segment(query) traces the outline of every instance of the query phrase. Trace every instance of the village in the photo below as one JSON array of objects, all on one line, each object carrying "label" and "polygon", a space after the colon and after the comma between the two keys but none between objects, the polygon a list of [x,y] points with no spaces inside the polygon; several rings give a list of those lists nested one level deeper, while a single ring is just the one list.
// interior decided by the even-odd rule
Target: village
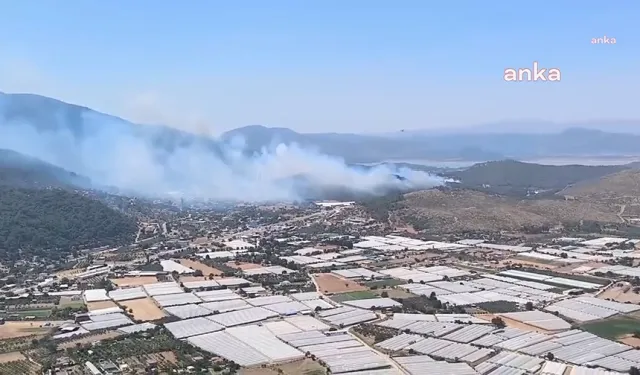
[{"label": "village", "polygon": [[[319,374],[379,375],[394,374],[553,374],[576,375],[636,373],[640,367],[640,284],[638,239],[611,237],[548,237],[545,243],[519,243],[469,238],[454,241],[417,239],[409,233],[380,235],[375,233],[376,226],[351,203],[325,205],[288,217],[284,221],[210,233],[190,239],[182,230],[203,222],[198,217],[170,224],[152,225],[145,239],[125,248],[82,254],[74,266],[34,278],[4,278],[0,332],[0,373],[96,374],[162,373]],[[340,233],[318,231],[320,225],[342,226]]]}]

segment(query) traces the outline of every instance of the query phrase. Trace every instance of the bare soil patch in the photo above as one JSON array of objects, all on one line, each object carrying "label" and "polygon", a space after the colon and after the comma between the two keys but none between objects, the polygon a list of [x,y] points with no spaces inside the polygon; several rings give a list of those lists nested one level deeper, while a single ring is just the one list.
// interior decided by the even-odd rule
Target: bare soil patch
[{"label": "bare soil patch", "polygon": [[[239,373],[241,375],[275,375],[279,374],[290,375],[326,375],[326,369],[317,362],[307,358],[305,359],[282,364],[269,366],[265,368],[260,367],[246,368],[241,369]],[[283,372],[278,372],[279,369]]]},{"label": "bare soil patch", "polygon": [[342,278],[332,274],[326,273],[322,273],[320,274],[316,274],[313,276],[319,288],[321,293],[342,293],[356,291],[364,291],[369,289],[364,286],[360,285],[353,281]]},{"label": "bare soil patch", "polygon": [[81,269],[71,269],[69,270],[65,270],[54,273],[55,277],[56,275],[58,279],[66,278],[64,277],[71,279],[75,277],[77,275],[83,272],[83,270]]},{"label": "bare soil patch", "polygon": [[138,277],[128,277],[122,278],[110,279],[110,281],[119,287],[131,287],[140,286],[157,283],[159,282],[155,276],[140,276]]},{"label": "bare soil patch", "polygon": [[371,290],[371,291],[379,296],[381,296],[385,291],[388,296],[388,298],[407,298],[416,297],[417,295],[411,293],[401,289],[374,289],[376,290]]},{"label": "bare soil patch", "polygon": [[237,265],[235,262],[231,261],[232,262],[227,262],[226,265],[230,267],[242,270],[246,270],[259,268],[264,267],[260,265],[252,263],[244,262],[239,262]]},{"label": "bare soil patch", "polygon": [[[532,260],[531,258],[526,259],[523,257],[515,257],[507,259],[500,261],[500,266],[506,266],[510,264],[519,264],[536,268],[549,270],[556,269],[558,266],[548,262]],[[574,263],[574,268],[576,267]]]},{"label": "bare soil patch", "polygon": [[622,343],[628,345],[632,347],[640,347],[640,338],[636,338],[631,335],[626,335],[619,337],[617,340]]},{"label": "bare soil patch", "polygon": [[117,337],[122,335],[122,333],[115,331],[110,331],[102,333],[86,336],[76,339],[64,342],[58,345],[58,349],[76,348],[76,344],[91,344],[103,340]]},{"label": "bare soil patch", "polygon": [[[63,323],[58,321],[42,322],[43,321],[34,322],[7,322],[0,326],[0,340],[5,339],[21,337],[25,337],[33,335],[43,335]],[[50,326],[44,326],[49,322]]]},{"label": "bare soil patch", "polygon": [[208,276],[211,274],[218,276],[223,274],[223,272],[213,267],[207,265],[200,262],[187,259],[179,259],[178,262],[182,265],[193,269],[202,271],[203,275]]},{"label": "bare soil patch", "polygon": [[115,307],[117,307],[116,303],[112,301],[99,301],[97,302],[91,302],[87,303],[87,308],[89,311],[93,311],[103,309]]},{"label": "bare soil patch", "polygon": [[0,363],[5,363],[15,361],[25,360],[26,358],[24,355],[19,352],[12,352],[8,353],[0,354]]},{"label": "bare soil patch", "polygon": [[498,314],[473,314],[473,316],[484,320],[491,321],[495,317],[500,317],[503,321],[507,327],[517,328],[525,331],[542,333],[543,334],[553,334],[553,332],[547,331],[515,320],[509,319]]},{"label": "bare soil patch", "polygon": [[164,318],[166,316],[162,310],[155,304],[151,298],[140,298],[142,299],[137,299],[125,301],[122,301],[121,304],[127,311],[131,308],[133,317],[137,320],[148,321],[160,319]]},{"label": "bare soil patch", "polygon": [[[613,287],[608,289],[604,292],[597,296],[601,299],[610,299],[614,301],[624,303],[629,302],[635,304],[640,303],[640,294],[634,292],[634,287],[629,284],[630,283],[618,283]],[[616,286],[621,284],[623,286]]]}]

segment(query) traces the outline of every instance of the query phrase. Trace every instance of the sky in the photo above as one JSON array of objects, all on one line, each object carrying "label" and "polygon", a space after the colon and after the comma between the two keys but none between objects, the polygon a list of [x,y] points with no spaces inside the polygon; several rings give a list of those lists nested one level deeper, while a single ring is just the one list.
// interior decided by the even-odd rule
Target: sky
[{"label": "sky", "polygon": [[[640,27],[640,5],[639,1],[541,0],[534,2],[455,0],[441,1],[413,0],[301,0],[172,1],[0,0],[0,91],[35,93],[86,106],[136,122],[162,124],[200,133],[214,134],[252,124],[289,128],[301,132],[342,132],[365,133],[392,132],[401,129],[451,129],[516,119],[540,119],[563,122],[603,119],[640,119]],[[535,60],[541,68],[558,68],[562,74],[560,82],[504,82],[504,68],[532,68]],[[592,38],[616,38],[616,44],[591,44]]]}]

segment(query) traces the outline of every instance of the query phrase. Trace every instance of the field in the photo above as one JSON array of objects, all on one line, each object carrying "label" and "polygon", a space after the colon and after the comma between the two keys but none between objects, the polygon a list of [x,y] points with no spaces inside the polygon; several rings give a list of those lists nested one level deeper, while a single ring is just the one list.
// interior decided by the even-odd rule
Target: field
[{"label": "field", "polygon": [[130,287],[141,286],[149,284],[153,284],[159,282],[155,276],[140,276],[138,277],[130,277],[110,279],[110,281],[119,287]]},{"label": "field", "polygon": [[351,292],[331,295],[331,299],[337,302],[341,302],[353,300],[378,298],[380,296],[374,292],[368,291],[358,291],[354,292]]},{"label": "field", "polygon": [[[240,370],[239,375],[275,375],[279,374],[290,375],[326,375],[326,369],[317,362],[307,358],[307,359],[300,360],[293,362],[270,366],[265,368],[260,367],[244,368]],[[281,372],[277,371],[281,369]]]},{"label": "field", "polygon": [[66,278],[72,279],[77,275],[83,272],[83,270],[81,269],[72,269],[68,270],[60,271],[53,274],[59,279]]},{"label": "field", "polygon": [[5,363],[15,361],[25,360],[26,358],[24,355],[19,352],[10,352],[12,353],[8,353],[0,354],[0,363]]},{"label": "field", "polygon": [[611,339],[616,339],[622,336],[625,336],[640,331],[640,320],[635,319],[628,317],[620,317],[582,325],[582,329],[601,337]]},{"label": "field", "polygon": [[51,316],[51,308],[45,308],[47,309],[24,310],[10,310],[1,316],[9,316],[16,315],[21,318],[32,316],[38,318],[47,318]]},{"label": "field", "polygon": [[235,262],[231,261],[226,263],[227,266],[237,269],[244,270],[254,269],[264,267],[258,264],[243,262],[239,262],[237,265]]},{"label": "field", "polygon": [[377,297],[381,297],[382,293],[386,293],[387,294],[387,298],[408,298],[417,297],[417,295],[401,289],[377,289],[372,291],[376,296]]},{"label": "field", "polygon": [[96,302],[91,302],[87,303],[87,307],[89,311],[93,311],[108,308],[117,307],[116,303],[112,301],[100,301]]},{"label": "field", "polygon": [[76,297],[68,296],[61,296],[58,304],[58,308],[61,309],[68,308],[66,307],[73,308],[79,308],[85,305],[85,304],[81,296],[74,296]]},{"label": "field", "polygon": [[162,310],[158,307],[155,304],[150,298],[140,298],[142,299],[137,299],[125,301],[120,302],[125,308],[127,310],[132,309],[132,313],[133,317],[137,320],[148,321],[160,319],[164,318],[166,316]]},{"label": "field", "polygon": [[187,259],[179,259],[178,262],[182,265],[193,269],[202,271],[203,275],[208,276],[212,274],[215,276],[219,276],[223,274],[223,272],[215,268],[209,266],[200,262]]},{"label": "field", "polygon": [[[43,373],[39,365],[28,360],[24,356],[20,359],[3,361],[0,357],[0,374],[7,374],[34,375]],[[14,353],[8,353],[11,354],[16,354]]]},{"label": "field", "polygon": [[[15,322],[9,321],[0,326],[0,340],[12,338],[23,337],[34,335],[43,335],[49,332],[52,328],[52,327],[60,325],[62,322],[25,322]],[[51,323],[51,326],[47,327],[42,326],[47,323]]]},{"label": "field", "polygon": [[399,285],[406,284],[407,282],[403,280],[395,279],[384,279],[386,280],[381,280],[371,281],[365,282],[364,285],[369,288],[378,288],[391,287]]},{"label": "field", "polygon": [[332,274],[325,273],[323,274],[317,274],[313,275],[314,279],[318,286],[320,292],[329,294],[338,293],[352,292],[359,291],[366,291],[367,288],[353,281],[348,280],[337,276]]},{"label": "field", "polygon": [[[614,301],[624,303],[629,302],[635,304],[640,303],[640,294],[633,292],[633,288],[630,284],[626,283],[619,283],[614,286],[608,289],[604,292],[598,296],[598,298],[605,299],[610,299]],[[624,286],[616,286],[621,284]]]},{"label": "field", "polygon": [[112,338],[117,337],[122,335],[122,333],[115,331],[106,331],[108,332],[98,334],[90,335],[64,342],[58,345],[58,349],[76,348],[77,344],[91,344],[103,340]]}]

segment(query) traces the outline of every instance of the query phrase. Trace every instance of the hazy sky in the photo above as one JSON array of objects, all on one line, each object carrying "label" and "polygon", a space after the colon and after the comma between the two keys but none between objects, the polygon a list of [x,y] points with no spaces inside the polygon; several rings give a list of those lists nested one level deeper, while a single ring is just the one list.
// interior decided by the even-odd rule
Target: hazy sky
[{"label": "hazy sky", "polygon": [[[242,1],[202,0],[178,1],[0,0],[0,91],[40,93],[140,122],[162,123],[181,128],[214,133],[249,124],[289,127],[301,132],[373,132],[423,128],[449,128],[510,119],[537,118],[558,121],[569,121],[599,118],[640,119],[640,27],[640,5],[639,1],[545,0],[523,2],[463,0],[434,1],[424,0],[268,0]],[[544,68],[560,68],[561,82],[504,82],[503,69],[532,67],[534,59]],[[616,37],[616,45],[591,45],[591,38]]]}]

